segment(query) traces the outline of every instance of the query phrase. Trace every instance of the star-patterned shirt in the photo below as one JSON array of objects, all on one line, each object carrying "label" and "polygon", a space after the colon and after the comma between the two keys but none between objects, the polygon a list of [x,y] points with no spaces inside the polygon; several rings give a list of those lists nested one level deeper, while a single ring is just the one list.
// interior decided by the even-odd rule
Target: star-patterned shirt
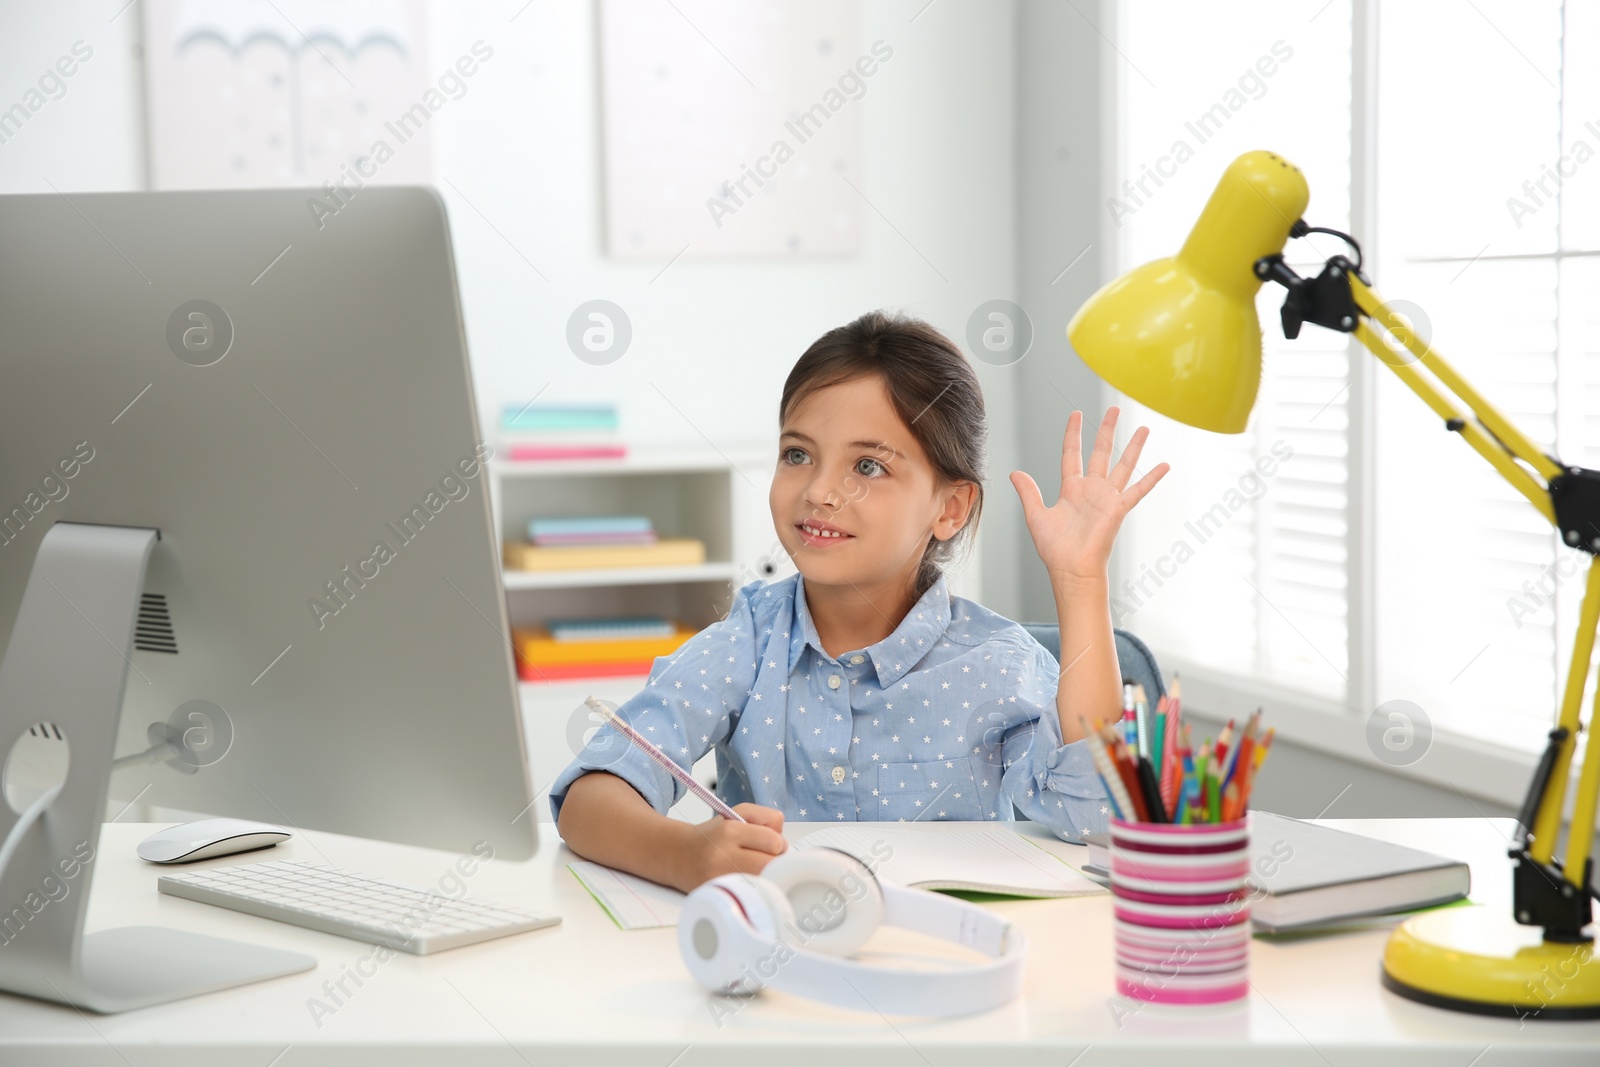
[{"label": "star-patterned shirt", "polygon": [[[787,820],[862,821],[1012,820],[1013,806],[1068,841],[1106,830],[1109,806],[1085,741],[1062,744],[1055,703],[1059,670],[1056,660],[1019,625],[963,598],[949,596],[943,576],[927,590],[893,632],[879,643],[832,657],[824,650],[806,606],[802,579],[797,575],[765,585],[756,582],[739,590],[729,616],[699,632],[672,655],[655,660],[647,685],[618,709],[619,715],[685,769],[715,749],[718,794],[730,804],[752,802],[781,810]],[[626,780],[663,814],[688,790],[612,727],[602,727],[550,787],[550,804],[556,818],[571,782],[590,770],[604,769]]]}]

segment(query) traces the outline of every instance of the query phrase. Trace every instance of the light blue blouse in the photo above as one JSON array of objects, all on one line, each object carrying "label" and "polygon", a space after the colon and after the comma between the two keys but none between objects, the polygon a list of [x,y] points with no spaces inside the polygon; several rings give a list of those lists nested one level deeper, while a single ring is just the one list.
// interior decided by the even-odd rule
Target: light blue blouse
[{"label": "light blue blouse", "polygon": [[[1020,626],[967,599],[949,596],[943,576],[930,587],[891,634],[877,644],[833,657],[824,652],[805,602],[803,580],[797,575],[765,585],[757,582],[740,589],[728,617],[706,628],[668,657],[656,659],[647,685],[618,709],[619,715],[685,768],[715,748],[718,794],[730,804],[750,801],[784,811],[786,820],[865,821],[1012,820],[1012,806],[1069,841],[1106,828],[1110,809],[1085,741],[1062,745],[1055,706],[1059,664]],[[604,769],[628,781],[662,814],[688,790],[612,727],[602,727],[550,787],[550,804],[557,818],[569,785],[588,770]]]}]

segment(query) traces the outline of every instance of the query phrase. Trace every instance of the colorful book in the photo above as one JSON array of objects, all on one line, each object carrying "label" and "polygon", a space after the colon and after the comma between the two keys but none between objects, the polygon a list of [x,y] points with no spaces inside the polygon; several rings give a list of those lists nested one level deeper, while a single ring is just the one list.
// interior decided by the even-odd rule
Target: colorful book
[{"label": "colorful book", "polygon": [[548,664],[537,666],[519,659],[517,665],[519,679],[529,682],[545,682],[636,676],[647,676],[654,662],[653,658],[616,661],[594,661],[572,664]]},{"label": "colorful book", "polygon": [[551,620],[547,625],[552,636],[557,642],[580,641],[609,641],[628,638],[668,637],[676,632],[677,626],[671,619],[658,616],[632,616],[625,617]]},{"label": "colorful book", "polygon": [[535,539],[548,535],[580,535],[626,533],[653,533],[652,521],[646,516],[625,516],[596,516],[542,517],[531,520],[528,526],[529,539]]},{"label": "colorful book", "polygon": [[653,531],[641,533],[622,532],[616,533],[572,534],[546,534],[531,538],[532,543],[538,546],[569,546],[602,545],[653,544],[658,542],[658,537]]},{"label": "colorful book", "polygon": [[578,430],[616,430],[618,426],[617,406],[609,404],[525,404],[509,403],[504,406],[502,414],[502,428],[509,431]]},{"label": "colorful book", "polygon": [[533,571],[547,571],[641,567],[683,566],[703,564],[706,559],[705,543],[697,539],[663,539],[654,544],[628,545],[599,545],[548,547],[529,544],[506,544],[504,550],[505,566],[510,570]]},{"label": "colorful book", "polygon": [[694,628],[678,625],[667,636],[658,636],[570,641],[557,640],[544,626],[513,629],[513,639],[518,661],[542,669],[553,666],[611,664],[652,660],[657,657],[671,654],[697,632]]},{"label": "colorful book", "polygon": [[550,462],[597,459],[621,459],[627,456],[627,445],[618,444],[576,444],[572,445],[556,444],[512,444],[506,450],[507,458],[512,461],[524,462]]}]

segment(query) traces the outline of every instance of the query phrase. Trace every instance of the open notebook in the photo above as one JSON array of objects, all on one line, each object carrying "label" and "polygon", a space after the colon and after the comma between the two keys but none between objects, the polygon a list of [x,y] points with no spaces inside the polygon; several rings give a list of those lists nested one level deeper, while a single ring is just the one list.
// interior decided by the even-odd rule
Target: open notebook
[{"label": "open notebook", "polygon": [[[797,848],[832,847],[858,857],[887,882],[924,889],[969,891],[1030,898],[1087,896],[1106,893],[1105,889],[1050,852],[1012,830],[988,826],[965,833],[873,825],[832,827],[810,833],[792,844]],[[624,930],[676,925],[684,895],[654,882],[583,860],[568,866],[600,904]]]}]

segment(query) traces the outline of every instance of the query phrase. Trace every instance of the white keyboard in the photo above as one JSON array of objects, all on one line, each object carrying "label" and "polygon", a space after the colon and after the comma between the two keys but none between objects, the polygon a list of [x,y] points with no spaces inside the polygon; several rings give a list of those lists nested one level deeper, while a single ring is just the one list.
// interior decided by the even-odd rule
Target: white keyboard
[{"label": "white keyboard", "polygon": [[512,905],[444,896],[437,891],[376,880],[324,865],[285,861],[273,861],[174,873],[160,877],[157,888],[164,893],[420,955],[445,950],[559,923],[561,917],[535,914]]}]

